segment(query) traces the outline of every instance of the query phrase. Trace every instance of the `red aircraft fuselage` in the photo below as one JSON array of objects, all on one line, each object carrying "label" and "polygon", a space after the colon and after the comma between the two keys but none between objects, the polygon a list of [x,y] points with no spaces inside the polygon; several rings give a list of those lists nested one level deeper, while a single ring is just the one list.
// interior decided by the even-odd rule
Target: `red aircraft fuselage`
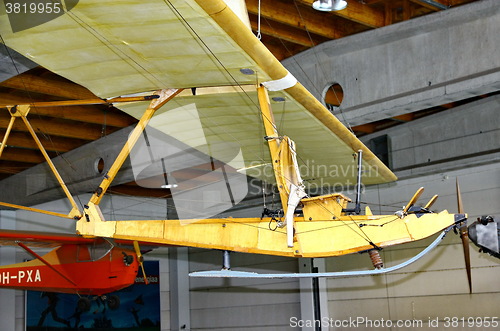
[{"label": "red aircraft fuselage", "polygon": [[65,293],[76,293],[86,295],[103,295],[124,288],[133,284],[136,277],[139,265],[136,253],[131,250],[109,245],[75,244],[64,244],[59,247],[40,257],[30,261],[11,265],[0,266],[0,288],[6,288]]}]

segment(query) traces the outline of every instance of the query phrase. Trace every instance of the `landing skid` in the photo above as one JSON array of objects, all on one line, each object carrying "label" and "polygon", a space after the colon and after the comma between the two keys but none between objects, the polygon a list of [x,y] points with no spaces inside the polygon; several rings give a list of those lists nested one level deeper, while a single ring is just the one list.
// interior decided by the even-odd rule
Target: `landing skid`
[{"label": "landing skid", "polygon": [[363,276],[383,274],[391,272],[405,267],[418,260],[424,256],[437,246],[446,235],[453,227],[453,225],[443,231],[433,242],[418,254],[412,258],[400,264],[391,267],[371,270],[348,271],[340,272],[308,273],[294,273],[272,274],[261,274],[252,272],[238,271],[233,271],[229,269],[223,269],[221,270],[193,272],[188,275],[191,277],[201,277],[224,278],[337,278],[342,277]]}]

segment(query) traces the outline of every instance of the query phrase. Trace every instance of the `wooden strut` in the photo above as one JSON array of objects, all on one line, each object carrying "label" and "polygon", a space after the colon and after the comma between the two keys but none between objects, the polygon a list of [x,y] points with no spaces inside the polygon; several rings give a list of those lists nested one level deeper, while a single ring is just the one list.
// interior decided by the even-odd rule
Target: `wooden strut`
[{"label": "wooden strut", "polygon": [[11,116],[11,118],[8,126],[3,140],[0,146],[0,159],[2,155],[2,154],[7,142],[7,140],[9,136],[16,118],[17,117]]},{"label": "wooden strut", "polygon": [[[28,106],[36,108],[47,107],[67,106],[86,105],[99,105],[97,104],[109,105],[115,103],[135,102],[140,101],[147,101],[159,98],[159,95],[146,95],[148,96],[125,97],[117,97],[106,99],[99,99],[73,100],[58,101],[40,102],[35,102],[27,104],[21,104],[16,106]],[[0,104],[0,108],[11,108],[16,105]]]},{"label": "wooden strut", "polygon": [[[49,107],[60,106],[83,105],[106,104],[143,101],[147,101],[152,100],[150,108],[155,107],[159,108],[164,104],[165,92],[161,91],[154,94],[145,96],[123,97],[118,97],[105,99],[72,100],[48,102],[36,102],[27,104],[11,105],[0,105],[0,108],[6,107],[11,115],[11,118],[5,134],[0,146],[0,159],[6,146],[16,118],[20,117],[22,119],[36,144],[43,155],[46,161],[68,199],[72,207],[72,209],[68,215],[14,204],[4,202],[0,202],[0,205],[6,207],[25,210],[64,218],[75,219],[81,218],[81,213],[75,201],[63,180],[35,132],[26,116],[33,107]],[[181,91],[179,90],[175,95]]]},{"label": "wooden strut", "polygon": [[[68,199],[72,207],[72,211],[68,214],[72,217],[77,217],[80,213],[77,204],[72,196],[63,180],[42,144],[33,128],[29,122],[27,116],[31,108],[31,105],[20,105],[13,107],[8,107],[9,111],[11,115],[11,119],[5,136],[2,143],[2,147],[0,151],[0,156],[5,146],[16,117],[20,117],[23,121],[40,151],[44,157],[51,170]],[[6,206],[5,202],[0,204]],[[39,211],[34,209],[31,211]],[[56,216],[60,216],[57,213]]]},{"label": "wooden strut", "polygon": [[23,121],[28,129],[50,168],[60,185],[68,199],[72,207],[70,214],[77,213],[79,209],[75,201],[66,185],[46,151],[33,128],[26,117],[26,115],[22,115],[21,117]]},{"label": "wooden strut", "polygon": [[95,205],[99,204],[103,196],[112,182],[134,146],[156,111],[173,98],[184,90],[182,89],[165,89],[156,92],[159,97],[153,100],[129,136],[128,140],[125,144],[96,191],[91,198],[89,202]]},{"label": "wooden strut", "polygon": [[263,85],[258,88],[258,97],[260,105],[262,118],[266,133],[266,139],[269,145],[273,168],[282,204],[283,212],[285,216],[285,223],[287,235],[287,245],[289,248],[294,247],[294,235],[295,231],[294,222],[294,215],[295,209],[302,199],[306,194],[302,186],[299,170],[296,163],[295,148],[294,142],[287,137],[279,137],[275,123],[267,91]]},{"label": "wooden strut", "polygon": [[60,213],[53,212],[35,208],[12,204],[4,202],[0,202],[0,205],[11,208],[18,209],[45,214],[58,217],[65,218],[74,219],[74,216]]},{"label": "wooden strut", "polygon": [[283,210],[286,214],[288,199],[288,194],[284,187],[280,187],[281,180],[280,175],[281,171],[279,168],[279,153],[280,139],[275,123],[268,94],[266,89],[263,85],[257,88],[258,94],[258,98],[260,106],[263,123],[270,151],[273,169],[276,179],[276,183],[277,183]]}]

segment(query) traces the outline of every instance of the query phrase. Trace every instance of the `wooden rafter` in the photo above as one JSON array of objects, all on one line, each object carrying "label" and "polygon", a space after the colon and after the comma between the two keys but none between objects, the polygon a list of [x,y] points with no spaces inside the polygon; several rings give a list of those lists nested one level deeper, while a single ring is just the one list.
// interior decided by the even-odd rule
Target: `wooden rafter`
[{"label": "wooden rafter", "polygon": [[[331,39],[337,39],[345,36],[345,27],[338,23],[335,23],[331,15],[324,15],[324,13],[317,12],[310,10],[301,10],[299,13],[292,2],[285,3],[280,1],[275,1],[271,2],[261,2],[261,17],[271,20],[293,27],[301,29],[306,29],[311,33]],[[248,11],[253,14],[258,15],[258,0],[247,0]]]},{"label": "wooden rafter", "polygon": [[11,88],[53,96],[71,99],[87,99],[96,98],[96,96],[87,89],[76,84],[44,78],[28,73],[24,73],[9,79],[1,83],[1,86]]},{"label": "wooden rafter", "polygon": [[[339,11],[334,12],[333,14],[372,28],[376,28],[381,27],[385,25],[384,17],[384,13],[367,5],[357,1],[349,1],[346,9]],[[311,7],[314,0],[299,0],[299,2]]]},{"label": "wooden rafter", "polygon": [[[261,25],[261,33],[266,35],[300,45],[308,47],[312,47],[318,44],[318,43],[311,39],[307,33],[302,30],[298,29],[294,29],[266,19]],[[258,30],[258,25],[255,20],[251,20],[251,25],[253,30],[256,31]]]},{"label": "wooden rafter", "polygon": [[[95,140],[102,137],[102,125],[87,123],[81,123],[77,125],[77,123],[54,118],[49,121],[45,119],[35,117],[29,120],[36,131],[49,136],[57,136],[88,140]],[[12,131],[27,132],[26,127],[20,122],[15,122]],[[6,123],[8,113],[5,111],[0,111],[0,123]],[[116,130],[116,128],[110,127],[108,134]]]},{"label": "wooden rafter", "polygon": [[41,163],[45,161],[43,156],[36,150],[31,150],[17,149],[13,151],[7,147],[2,154],[2,161],[22,162],[27,163],[37,164]]},{"label": "wooden rafter", "polygon": [[41,107],[33,108],[31,112],[38,115],[43,116],[54,117],[63,119],[110,126],[121,127],[126,127],[135,123],[137,121],[129,116],[120,112],[112,108],[105,109],[108,107],[101,108],[94,106],[64,106],[62,107]]},{"label": "wooden rafter", "polygon": [[[420,6],[424,7],[433,11],[437,11],[441,10],[439,7],[428,2],[420,0],[408,0]],[[439,4],[443,6],[448,7],[450,1],[446,0],[432,0],[437,4]]]},{"label": "wooden rafter", "polygon": [[[64,138],[55,136],[50,138],[47,142],[45,137],[40,137],[47,151],[54,151],[60,153],[64,153],[80,146],[89,141],[88,140],[74,139],[66,137]],[[21,132],[17,131],[12,133],[11,133],[8,139],[7,147],[10,148],[37,149],[37,147],[27,132]],[[5,130],[0,130],[0,137],[3,137],[5,134]]]}]

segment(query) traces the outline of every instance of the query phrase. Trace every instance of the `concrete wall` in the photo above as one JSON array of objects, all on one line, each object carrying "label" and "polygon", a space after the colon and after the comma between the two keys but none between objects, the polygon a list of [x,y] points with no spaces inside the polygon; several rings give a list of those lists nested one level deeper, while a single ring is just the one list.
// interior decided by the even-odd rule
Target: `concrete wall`
[{"label": "concrete wall", "polygon": [[500,57],[496,56],[500,43],[500,2],[496,0],[484,0],[374,30],[325,43],[283,61],[288,70],[321,101],[327,89],[333,83],[341,84],[344,92],[344,99],[340,107],[344,113],[339,117],[353,125],[366,123],[475,96],[500,90]]},{"label": "concrete wall", "polygon": [[[289,330],[289,320],[292,316],[301,317],[299,284],[298,280],[285,280],[279,279],[269,280],[247,279],[224,279],[190,278],[191,306],[191,322],[192,330],[248,330],[252,331],[267,330]],[[297,260],[287,258],[238,253],[231,253],[231,260],[232,269],[266,273],[286,272],[287,273],[298,272]],[[221,252],[193,249],[190,253],[190,271],[209,270],[217,270],[221,268],[222,257]]]},{"label": "concrete wall", "polygon": [[[473,287],[473,294],[469,294],[460,238],[451,231],[436,249],[419,261],[403,269],[386,275],[328,280],[330,318],[339,321],[361,318],[367,318],[373,321],[392,320],[396,326],[397,320],[410,320],[423,321],[426,326],[437,318],[442,329],[447,317],[498,317],[498,307],[500,303],[500,284],[498,280],[500,269],[499,260],[478,252],[477,248],[471,244],[471,256]],[[368,189],[363,200],[368,202],[374,212],[390,213],[400,209],[420,186],[424,186],[426,190],[420,201],[424,204],[434,193],[440,196],[432,209],[437,210],[447,209],[451,212],[456,211],[455,178],[459,177],[465,211],[469,214],[469,220],[473,221],[477,216],[490,214],[500,216],[500,165],[493,163],[485,165],[402,180],[392,185],[382,185]],[[387,266],[395,265],[417,254],[432,240],[425,240],[420,242],[388,248],[382,251],[382,256]],[[327,270],[333,271],[342,270],[372,268],[367,254],[327,259]],[[406,328],[392,328],[392,330],[401,330]],[[480,326],[468,329],[481,329]],[[359,329],[374,329],[369,327]]]},{"label": "concrete wall", "polygon": [[360,138],[364,143],[369,145],[370,140],[386,134],[389,139],[389,151],[392,169],[401,178],[412,176],[424,175],[429,173],[475,165],[494,162],[500,160],[500,104],[500,95],[496,95],[445,111],[369,135]]},{"label": "concrete wall", "polygon": [[[455,179],[459,179],[465,211],[469,214],[469,223],[482,215],[495,215],[500,218],[500,143],[498,115],[499,108],[498,95],[468,105],[453,109],[364,137],[365,142],[382,134],[388,135],[394,168],[402,170],[396,172],[399,178],[397,182],[367,188],[362,200],[368,204],[374,213],[390,214],[404,206],[416,190],[422,186],[426,188],[420,200],[423,205],[435,194],[440,195],[432,209],[438,211],[446,209],[453,213],[457,211]],[[360,318],[366,318],[379,323],[381,319],[390,320],[396,325],[397,320],[423,322],[423,329],[432,329],[428,323],[437,323],[443,327],[447,317],[498,317],[498,307],[500,303],[499,260],[479,252],[477,247],[471,244],[473,293],[469,295],[461,242],[458,235],[450,232],[440,245],[426,257],[408,267],[386,275],[367,277],[332,279],[328,281],[330,317],[338,322]],[[433,238],[419,242],[384,249],[381,254],[387,266],[395,265],[415,255],[431,242]],[[369,257],[363,254],[326,259],[327,270],[331,271],[372,268]],[[360,329],[373,329],[362,324]],[[397,330],[406,328],[392,328]]]}]

